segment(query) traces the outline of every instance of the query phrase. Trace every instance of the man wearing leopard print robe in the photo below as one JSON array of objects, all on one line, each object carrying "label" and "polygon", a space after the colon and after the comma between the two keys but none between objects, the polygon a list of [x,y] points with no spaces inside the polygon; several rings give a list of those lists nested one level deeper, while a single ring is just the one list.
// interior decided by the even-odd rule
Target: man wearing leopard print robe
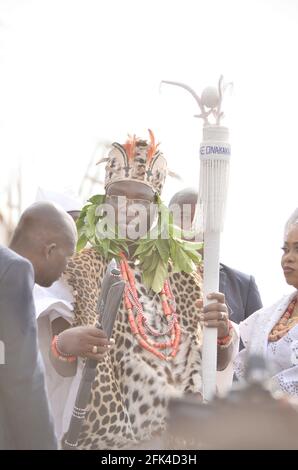
[{"label": "man wearing leopard print robe", "polygon": [[[92,387],[90,402],[78,443],[78,449],[116,449],[135,446],[165,429],[168,399],[190,393],[200,395],[202,385],[201,378],[201,351],[202,333],[200,320],[204,320],[205,325],[218,328],[218,338],[224,338],[224,347],[218,346],[218,369],[224,369],[230,360],[233,348],[233,335],[229,329],[227,310],[223,294],[212,293],[213,302],[200,311],[201,303],[201,280],[197,274],[175,273],[168,267],[168,283],[175,299],[177,319],[180,326],[181,336],[174,355],[170,357],[175,348],[169,340],[169,326],[161,296],[145,288],[142,282],[142,273],[134,256],[134,244],[131,242],[127,268],[132,274],[137,296],[146,322],[148,343],[152,345],[156,344],[156,331],[165,333],[157,340],[168,344],[164,349],[151,348],[145,345],[134,332],[126,301],[122,301],[112,333],[116,344],[105,354],[106,349],[98,347],[95,336],[86,335],[86,329],[94,327],[96,320],[96,306],[101,284],[108,262],[101,253],[93,247],[82,250],[74,255],[67,267],[65,278],[75,297],[72,328],[62,319],[56,333],[59,338],[59,352],[63,355],[78,356],[78,361],[95,352],[103,353],[97,368],[97,375]],[[167,172],[165,159],[155,144],[153,135],[150,131],[150,142],[132,137],[123,146],[115,142],[107,158],[105,186],[106,192],[106,203],[118,210],[123,197],[126,203],[124,220],[119,211],[116,220],[117,225],[128,234],[128,228],[133,219],[130,214],[129,206],[136,203],[144,205],[143,219],[148,221],[151,207],[155,200],[156,193],[160,194]],[[54,367],[59,365],[59,371],[64,375],[76,374],[76,363],[63,362],[52,358]],[[152,349],[159,350],[160,355],[153,353]]]}]

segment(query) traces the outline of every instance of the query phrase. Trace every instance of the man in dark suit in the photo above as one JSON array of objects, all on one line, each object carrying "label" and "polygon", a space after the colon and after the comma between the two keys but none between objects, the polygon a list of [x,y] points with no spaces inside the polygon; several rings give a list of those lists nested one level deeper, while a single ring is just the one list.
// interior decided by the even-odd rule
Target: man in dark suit
[{"label": "man in dark suit", "polygon": [[37,203],[26,210],[22,216],[13,236],[10,248],[0,247],[0,340],[3,352],[0,363],[0,449],[57,449],[57,443],[48,404],[41,361],[37,343],[35,312],[32,291],[35,282],[44,286],[50,286],[62,273],[66,266],[67,258],[73,254],[76,241],[76,228],[70,216],[50,203]]},{"label": "man in dark suit", "polygon": [[[232,321],[238,324],[254,312],[262,307],[262,304],[259,292],[253,276],[251,276],[231,268],[223,264],[220,264],[219,291],[225,294],[225,302],[229,311],[229,316]],[[176,193],[172,198],[168,207],[175,211],[175,204],[180,209],[182,217],[178,220],[174,220],[176,224],[182,227],[183,222],[183,230],[190,231],[195,214],[198,195],[196,191],[191,188],[187,188]]]}]

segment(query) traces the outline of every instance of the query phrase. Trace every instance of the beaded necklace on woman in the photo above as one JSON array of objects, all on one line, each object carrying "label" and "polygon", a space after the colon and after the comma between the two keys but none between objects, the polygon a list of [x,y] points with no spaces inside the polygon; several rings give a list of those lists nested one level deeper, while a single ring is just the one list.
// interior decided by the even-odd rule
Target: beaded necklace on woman
[{"label": "beaded necklace on woman", "polygon": [[277,341],[281,338],[286,335],[289,330],[295,326],[298,322],[298,310],[297,297],[295,297],[290,303],[287,308],[287,309],[277,323],[272,329],[269,335],[268,340],[269,342],[273,342]]}]

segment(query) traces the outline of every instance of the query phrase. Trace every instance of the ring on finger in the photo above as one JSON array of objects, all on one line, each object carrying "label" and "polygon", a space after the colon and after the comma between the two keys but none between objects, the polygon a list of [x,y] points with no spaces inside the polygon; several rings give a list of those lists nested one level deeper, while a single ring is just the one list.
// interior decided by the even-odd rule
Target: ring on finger
[{"label": "ring on finger", "polygon": [[220,320],[225,321],[227,317],[225,313],[223,312],[219,312],[221,313]]},{"label": "ring on finger", "polygon": [[97,354],[98,352],[98,348],[95,344],[92,348],[92,352],[93,354]]}]

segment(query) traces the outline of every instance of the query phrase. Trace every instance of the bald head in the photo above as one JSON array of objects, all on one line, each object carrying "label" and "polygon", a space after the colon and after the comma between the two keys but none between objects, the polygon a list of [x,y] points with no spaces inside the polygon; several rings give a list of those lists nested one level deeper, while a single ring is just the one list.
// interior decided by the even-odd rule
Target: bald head
[{"label": "bald head", "polygon": [[169,206],[170,208],[173,204],[177,204],[182,208],[183,204],[190,204],[195,206],[197,203],[198,196],[198,192],[196,191],[192,188],[186,188],[178,192],[172,197],[170,201]]},{"label": "bald head", "polygon": [[194,189],[190,188],[185,188],[174,195],[171,199],[169,204],[169,208],[173,214],[173,218],[175,225],[179,226],[185,231],[192,231],[192,225],[195,215],[197,201],[198,197],[198,193]]},{"label": "bald head", "polygon": [[35,273],[35,279],[38,284],[45,286],[49,286],[60,277],[66,266],[67,258],[73,254],[75,248],[77,233],[75,224],[71,216],[62,209],[49,202],[38,202],[28,207],[22,215],[13,235],[10,248],[31,261],[33,265]]},{"label": "bald head", "polygon": [[37,202],[27,208],[22,215],[13,235],[12,243],[17,242],[23,245],[27,243],[46,242],[46,243],[55,241],[61,238],[71,240],[76,236],[76,227],[70,215],[61,208],[49,202]]}]

